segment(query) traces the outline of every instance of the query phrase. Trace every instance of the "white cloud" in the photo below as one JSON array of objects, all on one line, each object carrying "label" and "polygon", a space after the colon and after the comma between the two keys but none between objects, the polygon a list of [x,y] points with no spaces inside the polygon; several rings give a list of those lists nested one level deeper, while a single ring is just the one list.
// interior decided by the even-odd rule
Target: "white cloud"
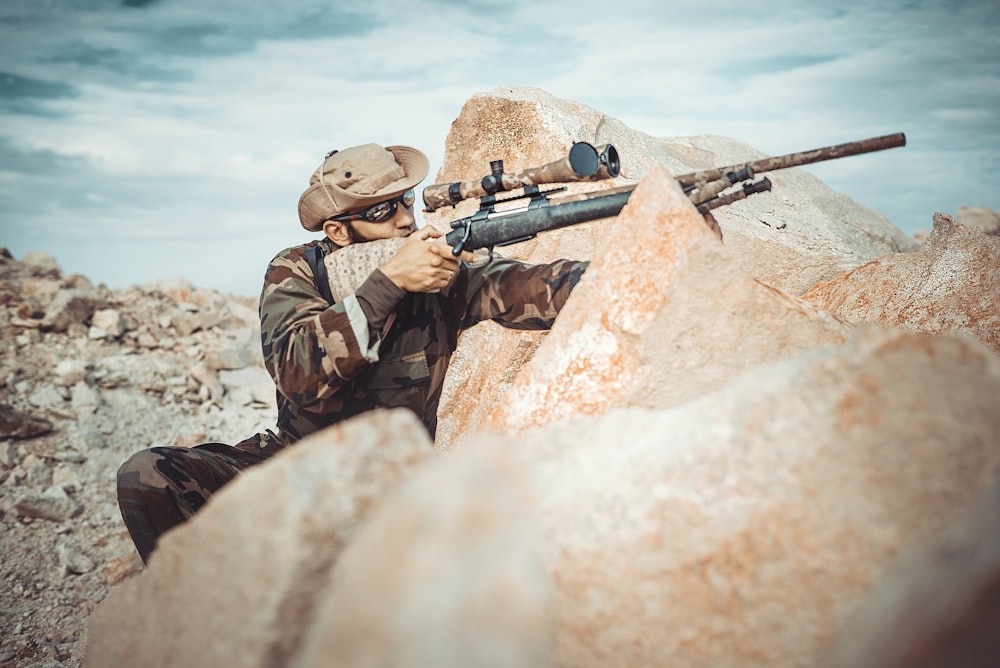
[{"label": "white cloud", "polygon": [[[827,184],[869,205],[874,202],[907,232],[926,225],[933,210],[954,210],[959,203],[1000,208],[994,184],[1000,135],[994,112],[1000,100],[1000,45],[993,34],[1000,14],[994,3],[848,2],[833,6],[774,0],[764,8],[646,0],[578,0],[574,4],[499,0],[469,2],[381,0],[331,4],[322,0],[287,5],[231,0],[219,3],[173,0],[137,10],[90,2],[64,5],[59,13],[38,2],[0,6],[0,70],[75,86],[80,94],[32,101],[46,116],[0,111],[0,140],[23,154],[24,169],[0,167],[1,242],[19,252],[48,245],[65,253],[67,267],[118,285],[191,271],[195,282],[234,291],[255,291],[263,265],[274,251],[308,237],[296,224],[295,201],[325,151],[370,141],[416,145],[430,155],[434,176],[450,124],[470,95],[504,85],[529,85],[583,103],[653,135],[718,134],[732,136],[768,152],[781,153],[902,130],[910,137],[906,161],[874,156],[815,168]],[[155,262],[107,262],[108,249],[135,254],[153,239],[157,244]],[[233,267],[217,270],[221,257]]]}]

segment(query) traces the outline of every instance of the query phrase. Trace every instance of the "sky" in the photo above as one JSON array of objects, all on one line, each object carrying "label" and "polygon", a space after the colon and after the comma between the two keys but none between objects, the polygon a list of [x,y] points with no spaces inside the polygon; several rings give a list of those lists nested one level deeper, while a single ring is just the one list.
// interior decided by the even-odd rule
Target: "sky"
[{"label": "sky", "polygon": [[266,265],[278,251],[316,237],[299,226],[295,205],[326,151],[370,142],[417,146],[431,158],[430,184],[442,161],[447,131],[468,97],[503,86],[532,86],[593,108],[651,136],[723,135],[774,155],[904,131],[907,147],[808,167],[830,187],[885,215],[907,234],[930,229],[933,212],[955,213],[959,205],[1000,208],[1000,3],[995,0],[795,2],[721,3],[666,0],[464,0],[0,0],[0,244],[19,259],[30,250],[52,253],[66,275],[79,274],[114,289],[182,276],[197,286],[240,295],[258,295]]}]

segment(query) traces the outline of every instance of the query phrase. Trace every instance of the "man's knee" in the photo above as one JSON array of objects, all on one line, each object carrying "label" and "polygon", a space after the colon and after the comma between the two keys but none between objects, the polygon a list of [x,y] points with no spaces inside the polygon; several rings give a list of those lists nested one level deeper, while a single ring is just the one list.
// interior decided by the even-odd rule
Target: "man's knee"
[{"label": "man's knee", "polygon": [[164,446],[159,446],[136,452],[119,467],[116,478],[119,494],[126,489],[136,489],[163,488],[171,482],[164,473],[164,467],[160,464],[166,460],[185,456],[187,449],[182,447]]}]

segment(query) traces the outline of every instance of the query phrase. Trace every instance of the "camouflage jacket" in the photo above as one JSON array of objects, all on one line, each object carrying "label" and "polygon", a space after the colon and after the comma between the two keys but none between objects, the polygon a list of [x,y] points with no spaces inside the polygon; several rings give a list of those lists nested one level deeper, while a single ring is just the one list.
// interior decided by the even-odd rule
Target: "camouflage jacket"
[{"label": "camouflage jacket", "polygon": [[331,305],[320,293],[304,253],[318,243],[326,254],[338,248],[326,239],[283,250],[269,263],[260,302],[261,333],[265,366],[277,385],[278,439],[285,445],[334,423],[377,407],[407,407],[414,411],[434,437],[438,405],[447,367],[461,331],[487,318],[514,329],[548,329],[589,263],[560,260],[548,265],[529,265],[497,256],[482,266],[461,265],[455,280],[442,293],[408,293],[397,287],[377,268],[354,293]]}]

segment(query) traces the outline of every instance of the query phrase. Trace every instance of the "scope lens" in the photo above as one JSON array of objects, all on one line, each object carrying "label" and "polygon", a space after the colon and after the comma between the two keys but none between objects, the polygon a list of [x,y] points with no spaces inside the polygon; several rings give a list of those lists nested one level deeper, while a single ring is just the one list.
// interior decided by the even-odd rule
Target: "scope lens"
[{"label": "scope lens", "polygon": [[588,143],[584,142],[577,142],[571,147],[568,158],[571,167],[576,174],[580,177],[588,177],[594,175],[597,171],[600,165],[599,158],[596,149]]}]

